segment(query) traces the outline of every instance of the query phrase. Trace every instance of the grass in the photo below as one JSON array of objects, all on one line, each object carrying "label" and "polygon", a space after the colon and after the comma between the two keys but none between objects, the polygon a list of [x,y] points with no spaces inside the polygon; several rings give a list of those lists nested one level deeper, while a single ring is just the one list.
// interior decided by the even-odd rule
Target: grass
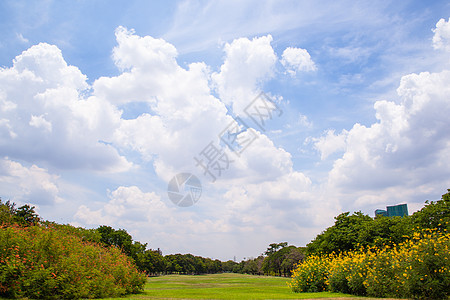
[{"label": "grass", "polygon": [[[288,278],[264,276],[258,276],[227,273],[223,274],[201,275],[170,275],[150,278],[146,284],[144,292],[140,294],[127,296],[126,299],[293,299],[344,298],[351,297],[354,299],[359,299],[345,294],[324,292],[320,293],[293,293],[287,285]],[[117,299],[125,299],[123,298],[114,298]]]}]

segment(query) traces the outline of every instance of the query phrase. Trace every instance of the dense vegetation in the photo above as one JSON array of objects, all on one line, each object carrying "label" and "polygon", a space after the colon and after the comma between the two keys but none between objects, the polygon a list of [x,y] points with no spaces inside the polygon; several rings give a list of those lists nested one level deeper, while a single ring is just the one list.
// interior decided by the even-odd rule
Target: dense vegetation
[{"label": "dense vegetation", "polygon": [[96,239],[96,232],[88,230],[78,229],[65,225],[57,225],[47,222],[41,222],[31,206],[25,205],[17,209],[9,201],[4,204],[0,202],[0,219],[1,223],[0,238],[0,295],[15,298],[20,298],[24,297],[36,299],[86,298],[116,296],[138,292],[143,289],[147,277],[137,270],[132,260],[115,247],[107,247],[90,241]]},{"label": "dense vegetation", "polygon": [[372,219],[360,213],[351,214],[345,213],[338,216],[334,225],[316,237],[307,247],[308,256],[294,271],[292,275],[291,287],[294,292],[306,292],[329,291],[381,297],[409,297],[417,299],[447,299],[450,295],[450,191],[443,195],[441,200],[434,202],[427,202],[424,208],[409,217],[379,217]]}]

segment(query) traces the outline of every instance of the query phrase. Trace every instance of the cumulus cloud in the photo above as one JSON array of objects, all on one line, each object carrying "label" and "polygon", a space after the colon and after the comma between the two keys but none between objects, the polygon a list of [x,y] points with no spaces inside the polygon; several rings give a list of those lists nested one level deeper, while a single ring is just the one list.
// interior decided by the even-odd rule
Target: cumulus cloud
[{"label": "cumulus cloud", "polygon": [[[121,120],[120,125],[114,132],[114,145],[120,148],[133,150],[139,152],[144,160],[152,162],[158,176],[168,181],[177,173],[184,171],[201,173],[205,172],[195,163],[194,158],[211,143],[225,151],[235,162],[222,178],[232,180],[237,178],[251,181],[277,177],[291,171],[292,164],[290,155],[282,149],[277,147],[264,135],[256,131],[257,139],[238,160],[233,158],[234,154],[221,145],[219,134],[233,121],[223,101],[228,104],[236,104],[241,107],[250,103],[259,83],[271,76],[276,57],[269,41],[273,39],[269,36],[252,39],[238,39],[225,46],[226,57],[220,72],[211,74],[208,66],[201,62],[190,64],[187,69],[179,66],[176,60],[177,52],[174,46],[160,39],[137,36],[133,31],[120,27],[116,31],[117,45],[113,52],[115,63],[124,71],[118,76],[109,78],[103,77],[93,83],[94,96],[121,105],[133,102],[146,102],[152,110],[142,114],[133,119]],[[214,96],[210,83],[212,79],[219,91],[220,100]],[[237,97],[236,91],[245,91],[245,97]],[[244,131],[239,133],[238,138],[243,138],[248,132]]]},{"label": "cumulus cloud", "polygon": [[0,159],[0,188],[4,195],[13,195],[12,201],[19,203],[30,203],[38,206],[49,205],[62,202],[63,200],[60,196],[58,184],[59,177],[51,174],[46,170],[35,165],[28,167],[24,166],[20,163],[5,157]]},{"label": "cumulus cloud", "polygon": [[310,55],[307,50],[299,48],[287,47],[283,52],[281,62],[291,76],[295,76],[297,72],[311,71],[315,71],[317,68],[312,60]]},{"label": "cumulus cloud", "polygon": [[322,156],[326,157],[333,148],[345,149],[343,156],[334,162],[333,168],[329,174],[329,180],[332,185],[350,190],[369,190],[378,191],[392,187],[415,187],[431,181],[443,185],[450,183],[444,179],[449,178],[450,172],[448,165],[442,162],[448,161],[450,150],[450,133],[448,129],[448,116],[450,112],[450,71],[444,71],[439,73],[428,73],[412,74],[402,77],[400,85],[397,91],[399,98],[397,102],[384,100],[375,102],[374,107],[378,121],[369,127],[356,123],[351,130],[336,135],[332,132],[328,132],[325,138],[319,139],[316,143],[316,147],[321,150]]},{"label": "cumulus cloud", "polygon": [[346,138],[348,133],[345,129],[339,134],[335,136],[335,131],[330,129],[331,130],[327,130],[323,136],[319,138],[312,138],[314,145],[315,149],[321,153],[321,159],[324,160],[330,155],[338,151],[344,151],[346,148]]},{"label": "cumulus cloud", "polygon": [[3,125],[0,131],[0,155],[6,155],[13,158],[31,162],[40,162],[63,169],[89,169],[97,171],[122,171],[128,169],[131,165],[111,146],[101,142],[110,140],[112,135],[111,130],[119,126],[121,112],[108,102],[95,97],[84,98],[83,93],[88,87],[85,76],[76,67],[67,65],[59,49],[55,46],[43,42],[28,49],[14,59],[12,67],[0,69],[0,121]]},{"label": "cumulus cloud", "polygon": [[90,225],[113,224],[121,224],[122,226],[130,222],[141,223],[154,222],[163,218],[169,211],[166,205],[161,201],[160,197],[153,192],[146,193],[141,191],[138,187],[134,186],[127,187],[121,186],[109,193],[109,201],[98,209],[92,209],[82,204],[75,215],[76,218]]},{"label": "cumulus cloud", "polygon": [[274,76],[274,69],[277,57],[271,45],[272,38],[271,34],[266,36],[256,37],[251,40],[244,38],[236,39],[230,44],[225,44],[225,59],[218,73],[213,73],[211,77],[217,89],[219,95],[222,101],[231,106],[236,115],[241,115],[244,109],[257,95],[260,91],[263,83]]},{"label": "cumulus cloud", "polygon": [[449,20],[445,22],[445,19],[441,19],[437,22],[436,27],[437,28],[433,29],[434,34],[433,39],[433,47],[436,49],[443,49],[447,51],[450,51],[450,17]]}]

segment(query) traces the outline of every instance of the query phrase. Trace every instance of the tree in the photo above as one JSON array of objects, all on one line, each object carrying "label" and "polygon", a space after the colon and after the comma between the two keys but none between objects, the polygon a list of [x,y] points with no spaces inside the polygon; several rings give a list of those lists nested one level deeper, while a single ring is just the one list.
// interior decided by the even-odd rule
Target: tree
[{"label": "tree", "polygon": [[2,201],[0,197],[0,225],[6,225],[14,223],[15,205],[15,204],[10,202],[9,200],[4,203]]},{"label": "tree", "polygon": [[107,246],[115,246],[121,249],[127,255],[131,256],[132,237],[123,229],[116,230],[109,226],[102,225],[96,229],[101,234],[101,242]]},{"label": "tree", "polygon": [[17,209],[15,213],[15,218],[19,221],[17,222],[25,226],[31,226],[39,223],[40,219],[39,217],[35,211],[35,207],[27,204],[25,204]]},{"label": "tree", "polygon": [[285,253],[291,251],[285,249],[287,246],[287,242],[280,243],[273,243],[269,245],[268,249],[264,253],[266,256],[263,262],[262,266],[262,270],[267,274],[275,274],[281,276],[282,272],[282,268],[281,266]]},{"label": "tree", "polygon": [[446,194],[442,195],[442,199],[437,201],[425,201],[426,205],[419,211],[415,213],[411,216],[411,222],[414,227],[425,228],[436,228],[441,231],[445,229],[450,230],[450,190],[449,188]]},{"label": "tree", "polygon": [[299,262],[303,260],[305,256],[301,247],[290,246],[284,249],[289,250],[285,252],[283,260],[281,266],[282,271],[284,276],[290,276],[295,267]]},{"label": "tree", "polygon": [[361,229],[363,229],[364,225],[374,220],[367,215],[365,215],[361,212],[356,212],[349,216],[349,212],[345,212],[335,217],[335,224],[327,229],[316,237],[314,240],[307,245],[307,254],[318,253],[327,253],[336,252],[336,253],[344,251],[352,250],[358,247],[358,240]]},{"label": "tree", "polygon": [[378,214],[373,221],[364,223],[358,235],[357,242],[360,246],[376,246],[380,247],[386,245],[398,244],[405,240],[406,236],[411,236],[412,232],[412,228],[408,217],[390,217],[379,215]]},{"label": "tree", "polygon": [[40,218],[35,211],[35,207],[30,205],[26,204],[17,208],[15,203],[10,202],[9,200],[4,203],[3,204],[0,198],[0,224],[17,224],[21,226],[32,226],[37,224],[40,222]]}]

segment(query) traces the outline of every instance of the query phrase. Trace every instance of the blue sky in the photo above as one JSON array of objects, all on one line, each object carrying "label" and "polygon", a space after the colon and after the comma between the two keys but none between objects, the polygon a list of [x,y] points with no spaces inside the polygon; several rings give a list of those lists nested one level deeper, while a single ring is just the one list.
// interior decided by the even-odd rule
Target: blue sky
[{"label": "blue sky", "polygon": [[[445,1],[339,1],[39,1],[1,1],[0,11],[0,198],[35,205],[43,218],[92,228],[102,224],[125,229],[137,239],[167,253],[191,253],[225,260],[260,255],[269,243],[285,241],[302,247],[333,222],[333,217],[344,211],[362,211],[372,216],[374,209],[407,202],[410,212],[420,209],[426,199],[437,200],[450,186],[450,136],[448,116],[450,112],[450,4]],[[194,161],[210,142],[220,146],[219,134],[239,115],[250,128],[239,133],[242,140],[254,136],[254,141],[238,156],[222,144],[219,148],[232,162],[213,182]],[[195,174],[202,183],[202,196],[192,207],[177,207],[167,196],[167,184],[176,174],[185,172]],[[245,108],[262,92],[269,97],[283,113],[267,120],[262,130],[245,115]]]}]

